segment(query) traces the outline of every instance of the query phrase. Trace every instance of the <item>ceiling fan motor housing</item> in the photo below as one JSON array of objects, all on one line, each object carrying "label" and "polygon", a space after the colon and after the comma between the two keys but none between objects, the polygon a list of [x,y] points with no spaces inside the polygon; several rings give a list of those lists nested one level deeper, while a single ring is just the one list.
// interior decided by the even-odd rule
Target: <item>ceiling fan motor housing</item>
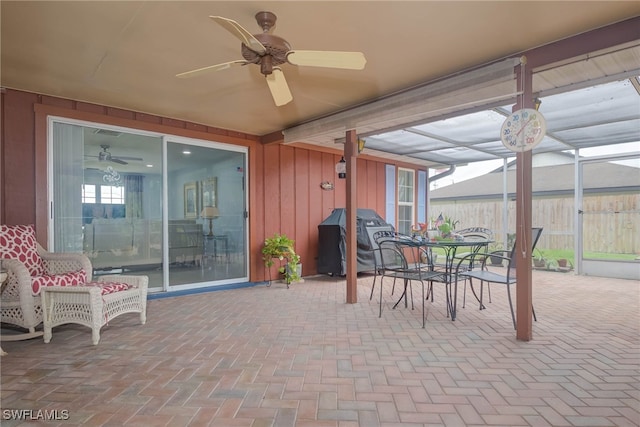
[{"label": "ceiling fan motor housing", "polygon": [[286,57],[291,48],[288,42],[284,39],[276,35],[266,33],[256,34],[253,36],[265,47],[266,52],[263,56],[252,50],[243,43],[242,46],[242,55],[249,63],[260,64],[265,57],[271,57],[271,66],[261,72],[264,74],[271,74],[271,70],[272,66],[276,66],[287,62]]},{"label": "ceiling fan motor housing", "polygon": [[104,145],[104,144],[100,147],[104,150],[100,152],[99,151],[98,157],[99,161],[107,161],[111,160],[111,153],[107,150],[109,149],[109,145]]},{"label": "ceiling fan motor housing", "polygon": [[272,74],[273,66],[277,66],[287,62],[286,56],[291,49],[291,45],[284,39],[268,32],[274,27],[277,19],[276,15],[271,12],[265,11],[256,13],[255,18],[258,24],[262,29],[264,33],[252,35],[265,47],[266,52],[261,54],[252,50],[243,43],[241,50],[242,55],[248,62],[256,64],[261,64],[261,73],[265,75]]}]

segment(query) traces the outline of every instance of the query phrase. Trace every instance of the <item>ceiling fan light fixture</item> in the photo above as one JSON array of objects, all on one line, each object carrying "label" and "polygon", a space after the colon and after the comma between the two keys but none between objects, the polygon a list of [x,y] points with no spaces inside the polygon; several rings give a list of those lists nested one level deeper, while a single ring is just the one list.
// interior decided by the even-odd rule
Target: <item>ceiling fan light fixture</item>
[{"label": "ceiling fan light fixture", "polygon": [[262,59],[261,64],[260,62],[261,68],[261,73],[266,76],[273,73],[273,68],[272,59],[271,55],[265,55]]}]

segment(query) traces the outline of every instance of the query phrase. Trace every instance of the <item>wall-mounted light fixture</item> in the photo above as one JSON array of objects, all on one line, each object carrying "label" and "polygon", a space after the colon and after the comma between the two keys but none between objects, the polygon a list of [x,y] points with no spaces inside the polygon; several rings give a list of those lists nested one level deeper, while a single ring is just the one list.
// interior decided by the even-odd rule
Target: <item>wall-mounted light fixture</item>
[{"label": "wall-mounted light fixture", "polygon": [[366,140],[362,139],[358,139],[358,153],[360,153],[364,150],[366,142]]},{"label": "wall-mounted light fixture", "polygon": [[[337,174],[340,179],[346,179],[346,162],[344,158],[344,156],[342,156],[339,162],[336,164],[335,169]],[[357,145],[358,153],[360,153],[364,150],[366,142],[366,140],[362,139],[359,138],[357,141]]]},{"label": "wall-mounted light fixture", "polygon": [[542,102],[541,99],[540,99],[536,97],[533,101],[534,103],[534,107],[536,111],[538,111],[540,106]]},{"label": "wall-mounted light fixture", "polygon": [[337,175],[338,173],[338,178],[342,179],[346,179],[346,162],[344,158],[344,156],[342,156],[339,162],[336,164],[335,168]]}]

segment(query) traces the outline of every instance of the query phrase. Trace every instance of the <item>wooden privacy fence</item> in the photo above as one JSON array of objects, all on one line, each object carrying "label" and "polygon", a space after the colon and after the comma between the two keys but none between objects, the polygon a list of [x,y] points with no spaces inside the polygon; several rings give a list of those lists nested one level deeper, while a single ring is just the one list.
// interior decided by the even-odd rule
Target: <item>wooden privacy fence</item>
[{"label": "wooden privacy fence", "polygon": [[[585,252],[599,252],[617,254],[640,254],[640,193],[607,193],[607,194],[587,195],[583,198],[583,230],[576,230],[574,223],[574,198],[561,196],[547,197],[534,196],[532,203],[532,225],[545,227],[537,247],[547,249],[574,249],[574,232],[583,233],[583,248]],[[501,233],[503,229],[503,203],[502,199],[439,201],[432,198],[430,216],[435,219],[442,211],[443,217],[450,217],[460,222],[456,225],[458,229],[477,226],[493,229],[497,239],[501,239]],[[508,228],[510,233],[515,230],[516,218],[515,201],[508,201]]]}]

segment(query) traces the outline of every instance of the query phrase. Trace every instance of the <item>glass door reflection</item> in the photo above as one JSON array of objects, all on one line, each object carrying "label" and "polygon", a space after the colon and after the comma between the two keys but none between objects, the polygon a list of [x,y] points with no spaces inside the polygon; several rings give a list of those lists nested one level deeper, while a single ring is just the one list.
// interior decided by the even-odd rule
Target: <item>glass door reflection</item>
[{"label": "glass door reflection", "polygon": [[168,287],[186,287],[237,282],[248,279],[245,245],[246,238],[245,197],[245,153],[226,150],[220,147],[189,142],[176,142],[172,140],[167,143],[167,172],[168,212]]}]

